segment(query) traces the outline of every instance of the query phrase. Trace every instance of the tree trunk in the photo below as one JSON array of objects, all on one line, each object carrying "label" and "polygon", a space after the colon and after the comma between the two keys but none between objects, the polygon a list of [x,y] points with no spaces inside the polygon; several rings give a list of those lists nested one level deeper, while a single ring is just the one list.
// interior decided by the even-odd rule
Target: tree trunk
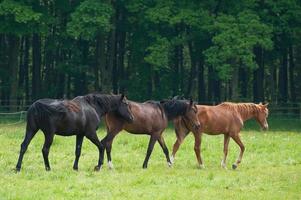
[{"label": "tree trunk", "polygon": [[237,101],[239,96],[238,83],[239,68],[236,66],[234,66],[234,68],[231,81],[231,91],[232,89],[231,96],[231,100],[233,101]]},{"label": "tree trunk", "polygon": [[[6,53],[7,51],[6,38],[4,34],[0,34],[0,70],[5,70],[5,66],[7,65]],[[0,74],[1,87],[0,88],[1,101],[1,105],[4,106],[5,104],[6,92],[7,88],[6,88],[4,83],[6,83],[8,82],[6,74]]]},{"label": "tree trunk", "polygon": [[41,40],[40,35],[36,34],[33,34],[32,43],[32,57],[33,55],[32,62],[33,62],[32,67],[33,67],[32,72],[32,98],[33,100],[37,100],[40,96],[41,75]]},{"label": "tree trunk", "polygon": [[27,106],[30,102],[29,97],[30,99],[29,88],[29,53],[30,45],[30,41],[28,36],[25,37],[24,52],[24,79],[25,95],[25,105]]},{"label": "tree trunk", "polygon": [[253,73],[253,98],[254,102],[264,102],[264,63],[264,53],[262,48],[258,47],[259,48],[255,48],[255,50],[256,62],[258,66],[258,70],[257,68]]},{"label": "tree trunk", "polygon": [[248,84],[249,80],[248,75],[246,68],[243,68],[242,65],[239,69],[239,80],[240,90],[241,96],[244,100],[245,99],[248,97]]},{"label": "tree trunk", "polygon": [[126,77],[124,61],[125,47],[126,33],[125,31],[121,31],[120,35],[119,33],[119,38],[118,45],[119,43],[118,54],[118,66],[120,78],[119,80],[120,92],[123,93],[125,92],[126,86]]},{"label": "tree trunk", "polygon": [[75,96],[83,95],[87,93],[87,79],[86,75],[88,58],[89,49],[88,46],[88,42],[83,40],[80,40],[78,43],[79,48],[81,51],[81,67],[79,71],[75,74],[74,81],[74,89]]},{"label": "tree trunk", "polygon": [[150,64],[147,64],[148,77],[147,84],[147,97],[148,99],[152,99],[153,87],[153,82],[152,69]]},{"label": "tree trunk", "polygon": [[25,43],[24,45],[25,41],[25,37],[22,37],[21,40],[20,44],[21,44],[20,48],[19,63],[19,73],[18,86],[19,88],[23,88],[24,86],[24,77],[25,79],[24,72],[24,57]]},{"label": "tree trunk", "polygon": [[198,68],[198,99],[199,103],[206,103],[206,91],[205,87],[204,70],[204,58],[203,56],[199,58],[197,62]]},{"label": "tree trunk", "polygon": [[289,73],[290,89],[290,94],[291,100],[292,102],[296,102],[296,88],[294,72],[295,65],[294,58],[294,53],[292,44],[289,48]]},{"label": "tree trunk", "polygon": [[283,48],[282,51],[282,65],[280,66],[279,73],[279,78],[278,76],[279,83],[278,88],[279,86],[279,99],[281,103],[285,103],[287,102],[288,94],[288,76],[287,72],[288,66],[288,61],[287,56],[288,58],[287,48]]},{"label": "tree trunk", "polygon": [[197,67],[196,66],[197,64],[196,59],[196,55],[193,43],[190,41],[188,44],[189,51],[191,63],[191,66],[189,75],[187,91],[185,95],[187,97],[191,97],[196,75],[196,71]]},{"label": "tree trunk", "polygon": [[220,102],[221,100],[221,92],[220,90],[221,86],[221,82],[217,75],[217,74],[216,70],[214,74],[215,74],[214,81],[215,79],[214,84],[214,102],[215,104]]},{"label": "tree trunk", "polygon": [[10,105],[16,106],[17,95],[18,91],[18,81],[17,77],[18,67],[19,46],[19,39],[17,36],[13,35],[9,35],[9,49],[8,62],[8,66],[10,73],[9,75],[10,79],[9,83],[10,85],[10,99],[9,97]]},{"label": "tree trunk", "polygon": [[53,68],[54,54],[53,50],[48,47],[52,44],[50,44],[52,41],[52,36],[48,36],[46,39],[45,43],[45,51],[44,49],[45,54],[44,58],[45,62],[45,66],[44,79],[44,86],[43,84],[44,92],[45,90],[48,94],[49,95],[55,95],[51,92],[53,92],[53,82],[54,84],[53,75]]},{"label": "tree trunk", "polygon": [[212,66],[208,66],[208,84],[207,95],[207,99],[209,102],[213,101],[214,84],[214,71]]},{"label": "tree trunk", "polygon": [[104,34],[100,34],[99,37],[99,58],[98,62],[101,75],[101,81],[100,90],[106,93],[108,93],[110,89],[110,79],[111,71],[107,69],[109,68],[107,65],[105,51],[105,39]]},{"label": "tree trunk", "polygon": [[184,60],[183,49],[184,49],[183,45],[180,45],[179,60],[179,68],[180,72],[179,77],[180,84],[179,82],[180,86],[179,85],[180,89],[180,92],[182,95],[185,91],[184,84],[185,73],[184,64]]},{"label": "tree trunk", "polygon": [[[118,34],[118,30],[112,30],[111,48],[110,55],[110,64],[112,68],[112,81],[113,91],[115,94],[118,93],[118,79],[119,79],[117,62],[116,58],[117,56],[117,52]],[[115,5],[115,10],[116,12],[114,17],[113,15],[113,24],[115,25],[116,29],[118,29],[117,22],[119,14],[119,9],[117,5]]]},{"label": "tree trunk", "polygon": [[101,38],[99,34],[96,39],[95,57],[94,60],[95,58],[94,69],[94,89],[95,91],[99,91],[100,88],[99,83],[99,74],[101,62],[100,57],[100,48],[101,50],[100,42],[100,38]]},{"label": "tree trunk", "polygon": [[173,94],[172,95],[174,96],[178,95],[179,89],[179,59],[178,61],[179,55],[179,48],[180,48],[179,46],[175,46],[174,49],[174,55],[173,70],[172,68],[173,72],[173,82],[172,86],[173,90]]}]

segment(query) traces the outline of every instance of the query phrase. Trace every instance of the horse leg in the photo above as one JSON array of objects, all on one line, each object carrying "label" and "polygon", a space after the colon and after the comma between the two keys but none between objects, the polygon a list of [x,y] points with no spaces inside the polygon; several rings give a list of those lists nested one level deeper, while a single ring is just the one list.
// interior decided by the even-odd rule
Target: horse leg
[{"label": "horse leg", "polygon": [[148,161],[152,152],[154,145],[157,139],[155,138],[157,137],[151,136],[150,139],[148,146],[147,153],[143,164],[143,168],[146,169],[148,164]]},{"label": "horse leg", "polygon": [[240,152],[239,156],[237,160],[232,166],[233,169],[236,169],[241,162],[243,154],[245,150],[244,144],[242,142],[239,135],[238,134],[233,136],[232,135],[232,139],[240,146]]},{"label": "horse leg", "polygon": [[184,130],[181,131],[176,129],[176,133],[177,139],[173,146],[172,154],[170,158],[171,159],[171,163],[174,163],[175,157],[176,154],[180,146],[183,142],[186,136],[188,135],[189,131],[187,128],[184,132]]},{"label": "horse leg", "polygon": [[162,138],[162,134],[158,140],[159,143],[166,157],[167,163],[170,168],[172,164],[170,160],[169,153],[168,149],[166,145],[163,136]]},{"label": "horse leg", "polygon": [[224,154],[223,161],[222,159],[221,166],[222,168],[227,169],[226,164],[226,160],[228,152],[228,146],[230,138],[231,137],[227,134],[224,134],[224,151],[223,149]]},{"label": "horse leg", "polygon": [[202,135],[199,133],[194,133],[195,141],[194,149],[197,160],[200,168],[204,168],[204,166],[201,156],[200,152],[201,146],[201,139]]},{"label": "horse leg", "polygon": [[95,171],[99,171],[103,163],[103,160],[104,148],[100,141],[99,140],[97,135],[95,131],[91,134],[86,135],[86,136],[92,143],[96,145],[99,151],[99,157],[98,164],[94,169]]},{"label": "horse leg", "polygon": [[21,168],[23,157],[28,147],[28,146],[32,139],[35,135],[38,130],[37,128],[37,130],[33,130],[29,128],[26,128],[26,132],[25,137],[21,145],[21,147],[18,160],[16,167],[16,171],[18,172],[22,169]]},{"label": "horse leg", "polygon": [[81,152],[82,144],[84,136],[82,135],[76,135],[76,144],[75,155],[75,159],[73,167],[74,170],[78,170],[78,164],[79,158],[81,154]]},{"label": "horse leg", "polygon": [[49,153],[50,147],[53,141],[54,135],[53,133],[44,132],[45,140],[42,150],[43,157],[46,171],[50,171],[51,170],[48,157]]},{"label": "horse leg", "polygon": [[113,169],[114,168],[112,163],[111,154],[112,144],[113,140],[116,135],[117,134],[109,133],[108,133],[106,137],[101,141],[103,145],[104,144],[105,145],[107,156],[108,165],[109,169]]}]

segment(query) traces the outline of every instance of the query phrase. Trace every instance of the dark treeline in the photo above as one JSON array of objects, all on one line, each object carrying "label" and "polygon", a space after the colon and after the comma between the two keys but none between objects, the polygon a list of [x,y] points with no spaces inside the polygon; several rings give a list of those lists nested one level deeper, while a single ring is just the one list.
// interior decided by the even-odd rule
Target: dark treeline
[{"label": "dark treeline", "polygon": [[59,98],[69,98],[95,91],[110,93],[126,93],[130,99],[141,101],[148,99],[160,99],[176,95],[192,96],[196,100],[205,103],[229,100],[236,101],[268,101],[276,103],[295,103],[301,100],[301,4],[299,0],[226,0],[211,0],[207,1],[187,0],[1,0],[0,5],[0,97],[2,106],[15,105],[24,106],[36,99],[44,97]]}]

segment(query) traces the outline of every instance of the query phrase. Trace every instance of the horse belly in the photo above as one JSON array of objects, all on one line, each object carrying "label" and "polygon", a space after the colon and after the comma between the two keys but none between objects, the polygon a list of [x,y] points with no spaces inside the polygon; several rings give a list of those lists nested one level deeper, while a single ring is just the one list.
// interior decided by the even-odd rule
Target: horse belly
[{"label": "horse belly", "polygon": [[65,118],[57,122],[57,125],[55,133],[58,135],[65,136],[77,135],[78,134],[83,132],[84,130],[84,128],[83,121],[77,117],[71,116],[70,118],[70,116],[67,118]]},{"label": "horse belly", "polygon": [[126,123],[123,128],[125,130],[130,133],[135,134],[149,134],[151,132],[148,128],[147,126],[146,128],[147,124],[146,126],[135,123],[132,124]]},{"label": "horse belly", "polygon": [[134,121],[136,122],[130,123],[125,123],[123,127],[123,129],[130,133],[137,134],[147,134],[149,135],[153,133],[157,132],[161,130],[165,130],[163,129],[166,128],[167,124],[166,125],[164,124],[160,121],[155,122],[151,120],[150,121],[138,120]]},{"label": "horse belly", "polygon": [[214,116],[209,116],[205,118],[202,118],[200,121],[202,128],[203,132],[209,135],[217,135],[229,132],[229,126],[230,124],[227,119],[225,120],[219,119],[221,118],[216,116],[212,115]]}]

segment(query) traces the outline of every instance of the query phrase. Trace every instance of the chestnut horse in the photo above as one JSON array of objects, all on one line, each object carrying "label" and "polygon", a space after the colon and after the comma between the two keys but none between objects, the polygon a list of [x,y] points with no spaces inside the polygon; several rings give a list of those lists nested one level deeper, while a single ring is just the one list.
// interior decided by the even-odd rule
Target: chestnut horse
[{"label": "chestnut horse", "polygon": [[177,118],[174,122],[177,139],[173,147],[173,150],[171,158],[173,162],[176,152],[178,151],[179,147],[191,130],[193,132],[195,139],[195,143],[194,148],[197,160],[200,167],[204,167],[200,152],[201,144],[201,137],[203,132],[209,135],[213,135],[224,134],[224,156],[220,165],[224,168],[226,168],[226,160],[228,152],[228,146],[230,137],[239,145],[240,149],[240,153],[238,158],[232,166],[233,169],[236,169],[242,159],[245,148],[240,138],[240,132],[243,127],[245,121],[249,119],[255,118],[256,120],[264,130],[268,129],[267,116],[268,118],[268,104],[240,103],[232,103],[226,102],[215,106],[211,106],[197,105],[198,117],[201,127],[199,130],[196,130],[188,124],[184,118]]},{"label": "chestnut horse", "polygon": [[158,141],[166,157],[167,162],[170,167],[172,163],[170,160],[168,149],[165,144],[162,134],[165,129],[168,125],[168,121],[174,119],[179,116],[183,117],[193,128],[197,130],[200,124],[196,116],[197,110],[196,106],[191,99],[190,102],[186,100],[176,100],[165,100],[160,102],[150,101],[140,103],[129,101],[129,105],[134,119],[132,123],[127,122],[119,116],[116,112],[112,112],[108,113],[105,117],[105,121],[107,128],[107,134],[101,142],[104,144],[106,149],[109,168],[113,168],[111,160],[111,153],[112,143],[114,138],[120,131],[125,130],[130,133],[137,134],[146,134],[151,136],[149,142],[146,156],[143,164],[143,168],[147,168],[148,162],[154,146],[155,142]]}]

